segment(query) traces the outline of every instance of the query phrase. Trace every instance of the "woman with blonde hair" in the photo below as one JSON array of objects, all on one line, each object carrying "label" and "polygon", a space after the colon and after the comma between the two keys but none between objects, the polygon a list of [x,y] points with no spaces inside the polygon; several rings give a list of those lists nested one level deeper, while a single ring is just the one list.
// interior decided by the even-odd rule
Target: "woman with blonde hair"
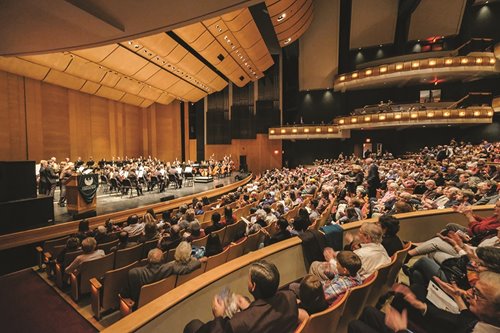
[{"label": "woman with blonde hair", "polygon": [[175,251],[174,258],[175,260],[167,264],[171,269],[173,274],[183,275],[188,274],[201,267],[201,263],[207,260],[203,258],[199,260],[192,256],[192,248],[190,244],[186,241],[182,241],[177,247]]}]

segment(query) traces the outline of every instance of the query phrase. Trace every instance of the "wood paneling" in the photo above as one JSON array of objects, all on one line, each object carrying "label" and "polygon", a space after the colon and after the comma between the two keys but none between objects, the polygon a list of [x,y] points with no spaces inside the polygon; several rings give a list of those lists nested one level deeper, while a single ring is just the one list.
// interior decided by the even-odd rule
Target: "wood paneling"
[{"label": "wood paneling", "polygon": [[172,161],[176,159],[181,160],[182,156],[181,144],[180,109],[180,103],[176,101],[168,105],[155,104],[151,107],[156,121],[156,143],[157,157],[165,161]]},{"label": "wood paneling", "polygon": [[[205,156],[210,156],[213,154],[215,159],[222,159],[226,155],[232,154],[231,155],[237,169],[239,169],[239,157],[242,155],[246,155],[248,168],[254,173],[258,173],[269,169],[282,167],[282,145],[281,140],[269,140],[267,135],[263,134],[258,134],[256,139],[249,140],[245,139],[233,139],[231,145],[205,145]],[[276,150],[278,153],[274,154]]]},{"label": "wood paneling", "polygon": [[4,72],[0,72],[0,160],[25,160],[27,155],[26,146],[26,138],[25,121],[26,121],[24,109],[24,78]]}]

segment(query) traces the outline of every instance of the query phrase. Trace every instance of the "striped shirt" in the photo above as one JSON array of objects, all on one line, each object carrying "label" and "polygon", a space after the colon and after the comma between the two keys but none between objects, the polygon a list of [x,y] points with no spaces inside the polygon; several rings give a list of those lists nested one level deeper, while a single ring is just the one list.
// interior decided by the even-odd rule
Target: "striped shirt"
[{"label": "striped shirt", "polygon": [[346,276],[338,274],[331,280],[322,281],[323,288],[325,296],[326,301],[331,305],[340,295],[344,294],[347,290],[351,288],[362,284],[363,280],[359,274],[353,277],[351,276]]}]

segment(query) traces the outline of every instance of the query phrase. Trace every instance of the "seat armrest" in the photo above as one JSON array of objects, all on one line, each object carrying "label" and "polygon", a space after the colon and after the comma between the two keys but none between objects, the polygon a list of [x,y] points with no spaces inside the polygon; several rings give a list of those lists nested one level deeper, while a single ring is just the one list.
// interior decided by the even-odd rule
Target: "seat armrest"
[{"label": "seat armrest", "polygon": [[99,321],[101,318],[101,298],[102,284],[95,278],[91,278],[89,282],[90,282],[91,290],[91,307],[94,313],[94,315]]},{"label": "seat armrest", "polygon": [[71,295],[74,301],[78,301],[79,299],[79,287],[80,289],[79,282],[79,275],[75,275],[74,273],[70,273],[71,294]]},{"label": "seat armrest", "polygon": [[124,317],[132,313],[135,303],[132,299],[128,298],[123,298],[120,294],[118,295],[120,302],[120,312],[122,317]]}]

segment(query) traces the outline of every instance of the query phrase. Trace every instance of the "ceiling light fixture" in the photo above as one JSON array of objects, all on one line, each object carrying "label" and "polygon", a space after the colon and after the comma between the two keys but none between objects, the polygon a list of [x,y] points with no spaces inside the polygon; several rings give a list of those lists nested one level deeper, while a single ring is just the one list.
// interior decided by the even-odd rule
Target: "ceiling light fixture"
[{"label": "ceiling light fixture", "polygon": [[290,43],[292,39],[291,38],[290,36],[289,38],[288,38],[284,41],[284,45],[286,45]]},{"label": "ceiling light fixture", "polygon": [[283,13],[282,14],[278,16],[277,21],[278,22],[279,22],[283,21],[286,17],[286,13],[285,12]]}]

